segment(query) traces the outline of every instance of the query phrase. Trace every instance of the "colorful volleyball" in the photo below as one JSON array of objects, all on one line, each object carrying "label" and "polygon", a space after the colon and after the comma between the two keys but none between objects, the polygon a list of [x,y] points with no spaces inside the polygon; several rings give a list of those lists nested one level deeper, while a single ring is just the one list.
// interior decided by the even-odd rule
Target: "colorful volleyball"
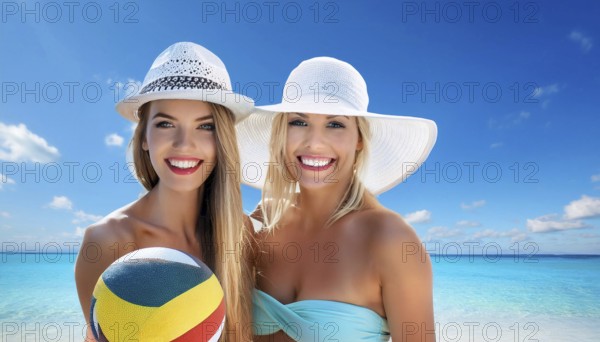
[{"label": "colorful volleyball", "polygon": [[98,341],[217,341],[222,332],[225,320],[225,306],[223,290],[217,278],[207,266],[195,257],[174,249],[158,247],[137,250],[118,259],[106,269],[99,279],[93,292],[91,307],[92,331]]}]

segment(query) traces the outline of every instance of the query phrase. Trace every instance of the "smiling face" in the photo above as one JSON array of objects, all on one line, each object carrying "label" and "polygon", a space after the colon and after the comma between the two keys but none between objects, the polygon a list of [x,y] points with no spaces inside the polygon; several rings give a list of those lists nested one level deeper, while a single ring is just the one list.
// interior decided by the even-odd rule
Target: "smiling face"
[{"label": "smiling face", "polygon": [[210,105],[206,102],[189,100],[159,100],[151,102],[147,111],[148,119],[145,133],[146,138],[142,143],[142,149],[149,152],[151,163],[159,179],[159,183],[176,191],[184,192],[197,190],[210,175],[215,166],[216,160],[216,148],[215,125]]},{"label": "smiling face", "polygon": [[330,115],[295,113],[288,113],[287,118],[287,135],[285,151],[285,159],[288,171],[294,179],[298,180],[300,186],[307,188],[316,188],[339,183],[348,183],[353,177],[353,167],[357,151],[362,150],[362,141],[360,137],[356,118],[340,115]]}]

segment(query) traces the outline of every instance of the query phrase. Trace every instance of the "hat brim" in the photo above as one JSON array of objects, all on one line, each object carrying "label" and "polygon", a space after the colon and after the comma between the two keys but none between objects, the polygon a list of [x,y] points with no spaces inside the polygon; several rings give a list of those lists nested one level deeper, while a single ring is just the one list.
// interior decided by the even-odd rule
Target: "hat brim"
[{"label": "hat brim", "polygon": [[270,159],[269,148],[272,122],[276,114],[282,112],[297,112],[330,115],[364,116],[369,122],[371,133],[369,153],[361,180],[368,190],[375,195],[380,194],[392,188],[405,180],[419,168],[429,155],[437,139],[437,126],[434,121],[417,117],[390,115],[348,110],[335,112],[316,105],[312,108],[306,104],[282,104],[256,107],[257,110],[241,123],[236,126],[240,148],[240,155],[242,166],[242,183],[261,190],[264,185]]},{"label": "hat brim", "polygon": [[146,103],[157,100],[165,99],[194,100],[209,102],[221,105],[231,110],[235,117],[236,123],[240,122],[249,116],[252,112],[254,108],[254,101],[250,98],[232,91],[207,89],[206,90],[190,89],[178,90],[167,90],[135,95],[127,98],[116,104],[116,111],[121,115],[132,122],[138,122],[137,112],[140,107]]}]

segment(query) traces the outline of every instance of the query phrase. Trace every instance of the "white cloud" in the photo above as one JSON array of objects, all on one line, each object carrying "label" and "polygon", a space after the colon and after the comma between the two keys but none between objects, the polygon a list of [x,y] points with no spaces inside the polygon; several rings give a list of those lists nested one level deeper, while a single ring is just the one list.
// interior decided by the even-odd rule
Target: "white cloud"
[{"label": "white cloud", "polygon": [[461,203],[461,208],[465,210],[469,210],[480,207],[484,206],[486,203],[486,201],[484,200],[477,200],[479,201],[475,201],[469,204]]},{"label": "white cloud", "polygon": [[498,237],[499,234],[500,233],[492,229],[486,229],[486,230],[475,232],[473,235],[473,239],[487,238],[492,237]]},{"label": "white cloud", "polygon": [[543,86],[535,88],[533,93],[532,96],[537,99],[542,99],[541,103],[541,107],[544,109],[548,108],[549,104],[550,104],[551,100],[549,99],[550,95],[560,92],[560,88],[558,83],[554,83],[546,86]]},{"label": "white cloud", "polygon": [[485,238],[503,238],[510,237],[516,234],[518,234],[518,232],[510,231],[499,231],[492,229],[486,229],[484,230],[479,232],[475,232],[473,236],[474,239]]},{"label": "white cloud", "polygon": [[556,214],[545,215],[534,219],[527,219],[527,226],[528,230],[534,233],[559,231],[576,229],[590,227],[580,219],[600,217],[600,198],[583,195],[580,199],[572,201],[564,207],[564,213],[562,217]]},{"label": "white cloud", "polygon": [[514,228],[508,231],[499,231],[491,229],[486,229],[482,231],[475,232],[472,237],[472,239],[477,240],[484,238],[511,238],[511,242],[522,241],[527,238],[527,233],[523,232],[516,228]]},{"label": "white cloud", "polygon": [[592,175],[591,177],[591,181],[594,182],[600,182],[600,174],[596,174],[598,175]]},{"label": "white cloud", "polygon": [[427,210],[418,210],[420,211],[413,212],[405,215],[405,220],[406,222],[411,224],[416,223],[420,223],[429,222],[431,218],[431,212]]},{"label": "white cloud", "polygon": [[586,52],[590,51],[593,46],[593,42],[591,38],[586,36],[581,32],[574,30],[573,30],[568,36],[570,40],[576,43],[580,44],[581,48],[584,51],[582,52]]},{"label": "white cloud", "polygon": [[90,214],[84,212],[80,210],[74,213],[75,217],[72,222],[72,223],[77,224],[88,222],[94,223],[98,221],[102,218],[102,216]]},{"label": "white cloud", "polygon": [[[549,105],[550,101],[550,100],[547,99],[547,100],[542,101],[541,106],[543,109],[547,109]],[[548,125],[547,123],[546,126]]]},{"label": "white cloud", "polygon": [[547,96],[559,92],[559,85],[556,83],[549,85],[535,88],[533,95],[534,97],[539,98],[543,96]]},{"label": "white cloud", "polygon": [[124,138],[115,133],[113,133],[105,137],[105,144],[108,146],[122,146],[124,141]]},{"label": "white cloud", "polygon": [[8,177],[1,173],[0,174],[0,190],[2,189],[4,184],[15,184],[15,181],[12,179]]},{"label": "white cloud", "polygon": [[5,218],[9,218],[11,217],[10,213],[9,213],[5,211],[0,211],[0,216]]},{"label": "white cloud", "polygon": [[135,93],[139,92],[140,89],[142,85],[142,82],[138,80],[132,78],[128,78],[127,80],[127,84],[126,85],[131,88],[131,91],[135,90]]},{"label": "white cloud", "polygon": [[528,230],[533,233],[539,233],[548,232],[569,230],[582,228],[586,228],[587,226],[584,222],[577,220],[562,220],[555,214],[549,214],[551,215],[546,215],[533,219],[527,219],[526,225]]},{"label": "white cloud", "polygon": [[57,159],[60,155],[57,148],[49,145],[45,139],[28,130],[24,124],[14,125],[7,125],[0,122],[0,160],[15,161],[28,161],[46,163]]},{"label": "white cloud", "polygon": [[506,129],[514,127],[519,125],[523,123],[523,122],[531,117],[531,113],[527,111],[521,111],[517,113],[510,113],[499,119],[494,118],[490,118],[487,125],[491,128],[500,129]]},{"label": "white cloud", "polygon": [[581,199],[573,201],[564,207],[565,214],[564,217],[565,219],[570,220],[578,219],[589,218],[600,216],[600,198],[591,197],[584,195],[581,198]]},{"label": "white cloud", "polygon": [[495,149],[493,148],[497,148],[503,146],[503,143],[501,142],[496,142],[498,143],[494,143],[490,145],[490,148]]},{"label": "white cloud", "polygon": [[16,182],[14,180],[8,177],[1,173],[0,174],[0,183],[4,183],[13,184]]},{"label": "white cloud", "polygon": [[520,233],[511,237],[511,242],[518,242],[526,240],[528,237],[526,233]]},{"label": "white cloud", "polygon": [[75,236],[79,237],[83,237],[85,232],[86,228],[82,228],[78,226],[78,227],[75,228]]},{"label": "white cloud", "polygon": [[450,229],[446,227],[442,226],[438,226],[428,229],[426,238],[423,240],[428,241],[429,241],[441,239],[458,236],[462,235],[462,232],[458,229]]},{"label": "white cloud", "polygon": [[526,111],[521,111],[516,117],[513,121],[514,125],[518,125],[519,124],[530,117],[531,115],[531,113]]},{"label": "white cloud", "polygon": [[477,227],[481,226],[481,223],[476,221],[462,220],[457,222],[456,221],[456,226],[461,227]]},{"label": "white cloud", "polygon": [[109,77],[106,81],[106,83],[109,87],[109,88],[114,90],[114,88],[119,89],[121,89],[123,86],[123,82],[121,82]]},{"label": "white cloud", "polygon": [[51,203],[49,203],[49,206],[54,209],[62,209],[71,210],[72,208],[72,202],[65,196],[54,196],[54,197]]}]

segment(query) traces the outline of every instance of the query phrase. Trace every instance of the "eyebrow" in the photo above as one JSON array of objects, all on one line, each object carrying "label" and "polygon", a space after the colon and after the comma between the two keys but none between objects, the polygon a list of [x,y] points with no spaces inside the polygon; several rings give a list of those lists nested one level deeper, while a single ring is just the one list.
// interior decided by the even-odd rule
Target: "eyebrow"
[{"label": "eyebrow", "polygon": [[[155,114],[152,119],[159,118],[161,117],[176,121],[178,120],[174,117],[170,115],[160,112],[159,112]],[[205,116],[201,117],[200,117],[194,120],[195,122],[200,121],[202,121],[213,118],[213,114],[212,113]]]},{"label": "eyebrow", "polygon": [[[330,115],[325,118],[327,119],[331,119],[333,118],[342,116],[350,120],[349,116],[341,115]],[[292,113],[298,115],[304,118],[307,118],[308,116],[306,114],[300,113]]]}]

